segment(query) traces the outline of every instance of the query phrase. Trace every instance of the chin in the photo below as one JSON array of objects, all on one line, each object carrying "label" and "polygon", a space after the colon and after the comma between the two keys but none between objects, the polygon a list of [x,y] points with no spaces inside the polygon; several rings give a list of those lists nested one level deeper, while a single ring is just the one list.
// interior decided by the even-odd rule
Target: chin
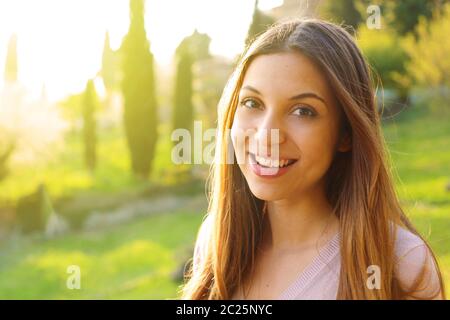
[{"label": "chin", "polygon": [[280,192],[279,188],[269,186],[265,185],[257,185],[257,186],[249,184],[250,191],[251,191],[254,196],[261,200],[268,201],[274,201],[279,200],[284,198],[282,194],[280,194]]}]

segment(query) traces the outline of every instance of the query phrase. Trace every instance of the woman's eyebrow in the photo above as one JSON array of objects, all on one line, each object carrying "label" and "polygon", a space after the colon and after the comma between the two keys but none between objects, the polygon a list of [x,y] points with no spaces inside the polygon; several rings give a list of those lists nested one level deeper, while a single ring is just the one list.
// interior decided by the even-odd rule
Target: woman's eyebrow
[{"label": "woman's eyebrow", "polygon": [[324,99],[318,95],[312,92],[305,92],[292,97],[288,100],[294,100],[304,98],[313,98],[317,99],[321,101],[326,105],[326,103]]},{"label": "woman's eyebrow", "polygon": [[[295,100],[305,98],[313,98],[317,99],[321,101],[326,105],[326,103],[324,99],[315,93],[311,92],[306,92],[294,96],[288,99],[291,100]],[[249,85],[247,85],[241,88],[244,89],[252,91],[260,95],[262,95],[258,90],[253,87]]]},{"label": "woman's eyebrow", "polygon": [[241,88],[243,89],[240,90],[249,90],[261,95],[261,94],[258,90],[253,87],[249,85],[247,85]]}]

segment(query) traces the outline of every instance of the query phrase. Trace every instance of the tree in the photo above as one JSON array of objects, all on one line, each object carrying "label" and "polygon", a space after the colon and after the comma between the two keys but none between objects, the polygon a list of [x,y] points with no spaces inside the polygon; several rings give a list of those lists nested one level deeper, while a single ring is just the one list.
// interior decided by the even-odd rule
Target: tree
[{"label": "tree", "polygon": [[332,20],[336,23],[343,23],[347,25],[351,26],[356,30],[359,24],[363,21],[363,17],[357,6],[353,0],[341,0],[337,1],[325,1],[320,9],[321,13],[328,19]]},{"label": "tree", "polygon": [[46,186],[44,184],[40,184],[35,192],[31,194],[22,197],[18,199],[17,210],[17,223],[22,233],[26,234],[38,231],[44,231],[51,216],[55,214]]},{"label": "tree", "polygon": [[[120,70],[118,63],[119,56],[118,51],[113,50],[110,45],[110,41],[109,32],[106,32],[104,42],[102,57],[101,69],[98,74],[102,78],[105,90],[104,99],[102,102],[104,111],[106,111],[106,113],[102,119],[106,124],[110,121],[119,120],[117,116],[113,115],[113,99],[117,92],[119,88]],[[111,119],[108,115],[112,115]]]},{"label": "tree", "polygon": [[433,7],[437,4],[436,1],[424,0],[405,0],[401,1],[395,1],[388,3],[388,9],[392,16],[388,19],[390,25],[396,30],[398,34],[403,35],[408,33],[413,32],[417,25],[421,16],[429,19],[432,17]]},{"label": "tree", "polygon": [[10,39],[8,44],[8,48],[6,57],[5,72],[4,76],[5,82],[16,82],[18,78],[18,71],[17,48],[17,37],[14,33]]},{"label": "tree", "polygon": [[120,50],[122,55],[122,78],[121,85],[124,101],[124,124],[127,141],[131,157],[132,169],[135,175],[141,178],[147,178],[151,171],[157,139],[157,104],[155,94],[154,71],[153,63],[154,59],[150,51],[150,45],[147,39],[144,22],[144,0],[130,0],[130,24],[128,32],[124,39]]},{"label": "tree", "polygon": [[[418,24],[420,17],[424,17],[427,21],[433,17],[433,12],[442,12],[445,3],[450,2],[447,0],[403,0],[401,1],[383,1],[382,3],[376,4],[380,7],[383,18],[387,26],[397,34],[403,36],[409,33],[414,33],[416,37],[415,29]],[[368,6],[375,3],[371,0],[354,1],[354,5],[362,17],[366,16]],[[333,3],[341,3],[341,1],[333,1]]]},{"label": "tree", "polygon": [[193,73],[192,69],[193,65],[193,57],[188,47],[179,47],[176,54],[177,64],[177,68],[175,81],[174,106],[172,115],[173,129],[184,128],[190,130],[192,129],[194,114],[192,97],[193,93]]},{"label": "tree", "polygon": [[175,52],[175,58],[177,67],[176,70],[172,119],[172,124],[174,129],[183,128],[191,130],[192,128],[194,117],[193,92],[194,91],[193,86],[194,77],[193,70],[194,63],[208,59],[210,57],[209,46],[211,39],[207,34],[202,34],[195,30],[192,35],[184,38],[180,43]]},{"label": "tree", "polygon": [[101,74],[106,91],[110,92],[116,88],[117,82],[116,54],[112,49],[110,45],[110,39],[109,34],[110,33],[106,32],[105,37],[103,50],[102,57],[102,63]]},{"label": "tree", "polygon": [[211,39],[207,34],[199,33],[196,28],[193,33],[189,36],[185,37],[177,48],[175,53],[178,55],[183,51],[187,50],[191,53],[192,57],[195,61],[199,61],[207,59],[211,57],[209,50]]},{"label": "tree", "polygon": [[9,142],[9,145],[1,150],[0,151],[0,181],[1,181],[6,178],[9,173],[8,162],[15,148],[15,144],[13,142]]},{"label": "tree", "polygon": [[66,97],[57,104],[60,109],[60,113],[65,120],[70,123],[70,130],[73,132],[78,132],[81,128],[81,123],[80,119],[82,118],[83,110],[83,97],[84,91],[79,93],[73,94]]},{"label": "tree", "polygon": [[85,163],[87,168],[91,171],[95,170],[96,162],[96,139],[97,141],[96,132],[96,113],[98,106],[98,100],[93,80],[89,80],[87,83],[83,98],[83,128],[84,150]]},{"label": "tree", "polygon": [[428,21],[423,17],[419,18],[419,23],[416,30],[417,38],[410,34],[406,37],[402,44],[402,46],[410,58],[406,65],[407,76],[402,75],[398,75],[398,81],[404,82],[408,85],[416,85],[423,88],[427,88],[431,92],[430,101],[432,106],[439,106],[439,110],[449,112],[450,109],[445,110],[444,106],[448,106],[447,102],[450,97],[450,42],[442,39],[447,39],[448,33],[450,29],[450,2],[443,7],[442,13],[436,12],[433,18]]},{"label": "tree", "polygon": [[254,10],[251,24],[248,31],[247,37],[245,41],[246,45],[248,45],[253,41],[255,37],[266,30],[268,26],[274,23],[274,19],[269,16],[263,13],[258,7],[258,0],[255,0]]},{"label": "tree", "polygon": [[361,25],[358,30],[357,37],[357,41],[360,48],[371,66],[375,69],[376,73],[380,80],[384,89],[394,89],[397,96],[401,103],[407,103],[409,94],[409,86],[402,86],[396,79],[396,74],[402,74],[406,71],[404,64],[408,57],[403,49],[399,44],[399,36],[389,28],[375,29],[368,29],[365,25]]},{"label": "tree", "polygon": [[[6,57],[4,78],[6,83],[13,83],[17,81],[18,66],[17,53],[17,37],[14,33],[9,40],[7,52]],[[8,166],[8,162],[12,155],[15,148],[15,141],[8,136],[7,132],[2,132],[5,130],[0,123],[0,131],[1,135],[0,142],[0,181],[4,179],[9,173]],[[2,98],[0,95],[0,101]]]}]

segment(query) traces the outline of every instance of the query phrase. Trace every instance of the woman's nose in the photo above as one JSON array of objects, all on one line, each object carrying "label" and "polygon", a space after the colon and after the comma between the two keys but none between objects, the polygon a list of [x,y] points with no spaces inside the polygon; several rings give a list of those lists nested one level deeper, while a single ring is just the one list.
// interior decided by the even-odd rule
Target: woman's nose
[{"label": "woman's nose", "polygon": [[[283,143],[286,139],[282,122],[273,115],[268,114],[263,120],[257,128],[255,136],[255,141],[258,145],[258,153],[262,148],[261,152],[262,151],[270,157],[274,152],[274,148],[278,148],[279,145]],[[263,154],[262,152],[259,154]]]}]

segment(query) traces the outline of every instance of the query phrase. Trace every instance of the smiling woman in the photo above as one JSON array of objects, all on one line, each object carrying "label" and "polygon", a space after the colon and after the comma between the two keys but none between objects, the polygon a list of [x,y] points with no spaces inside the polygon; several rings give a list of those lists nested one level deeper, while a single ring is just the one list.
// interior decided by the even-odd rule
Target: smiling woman
[{"label": "smiling woman", "polygon": [[[388,168],[369,69],[351,36],[341,27],[319,20],[294,20],[275,25],[256,39],[245,52],[225,90],[219,106],[217,161],[213,166],[209,211],[199,231],[192,266],[182,293],[185,299],[437,299],[444,296],[442,278],[432,250],[410,223],[399,204]],[[238,159],[237,163],[226,163],[231,151]]]}]

